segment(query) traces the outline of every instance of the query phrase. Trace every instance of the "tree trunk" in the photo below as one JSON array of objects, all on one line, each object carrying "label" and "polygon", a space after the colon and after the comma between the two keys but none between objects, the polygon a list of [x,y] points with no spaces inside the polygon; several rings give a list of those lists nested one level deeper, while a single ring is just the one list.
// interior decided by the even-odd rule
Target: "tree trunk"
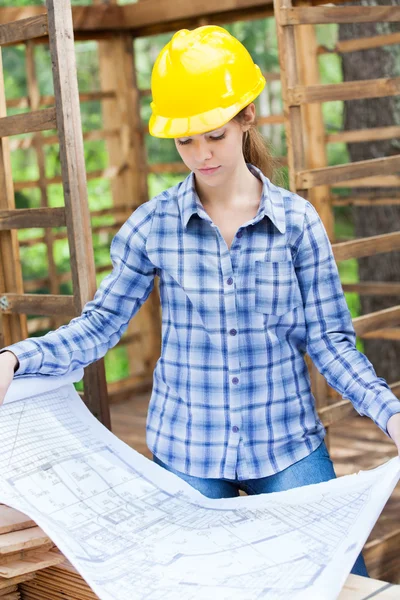
[{"label": "tree trunk", "polygon": [[[361,80],[399,76],[399,46],[387,46],[374,49],[342,54],[343,77],[344,81]],[[400,124],[400,106],[399,97],[383,97],[385,98],[365,99],[345,102],[344,121],[344,130],[387,126]],[[400,206],[368,207],[353,207],[352,213],[356,238],[383,234],[400,230]],[[399,350],[399,342],[384,340],[370,340],[364,339],[364,351],[373,365],[378,375],[386,379],[389,384],[400,379]],[[359,258],[359,281],[400,281],[400,251]],[[393,155],[400,153],[400,145],[398,139],[373,142],[347,144],[351,162]],[[364,24],[345,24],[339,26],[339,40],[345,40],[378,35],[384,33],[399,31],[400,24],[383,24],[368,23]],[[400,304],[398,297],[360,295],[362,315]],[[352,193],[367,194],[372,193],[377,196],[399,197],[399,189],[387,188],[353,188]],[[392,5],[399,4],[400,0],[384,1],[363,0],[362,5]],[[360,5],[358,1],[346,5]]]}]

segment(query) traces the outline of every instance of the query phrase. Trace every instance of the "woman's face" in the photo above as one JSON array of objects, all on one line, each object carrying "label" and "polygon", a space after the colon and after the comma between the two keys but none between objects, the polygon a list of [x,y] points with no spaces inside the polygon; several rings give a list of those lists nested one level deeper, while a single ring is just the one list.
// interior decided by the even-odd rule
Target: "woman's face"
[{"label": "woman's face", "polygon": [[[239,164],[244,161],[242,146],[242,142],[243,132],[250,128],[250,124],[242,125],[238,121],[232,120],[225,125],[219,128],[203,134],[194,135],[189,137],[182,137],[174,139],[177,150],[186,166],[195,173],[196,177],[206,184],[211,186],[220,185]],[[250,109],[250,117],[252,112]]]}]

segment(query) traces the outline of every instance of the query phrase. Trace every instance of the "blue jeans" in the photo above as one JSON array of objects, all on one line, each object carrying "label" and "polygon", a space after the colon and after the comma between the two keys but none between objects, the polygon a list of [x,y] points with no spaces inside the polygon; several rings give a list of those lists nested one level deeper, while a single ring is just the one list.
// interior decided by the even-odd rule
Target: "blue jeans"
[{"label": "blue jeans", "polygon": [[[264,478],[245,480],[238,480],[203,478],[194,477],[175,470],[164,463],[154,455],[153,458],[154,462],[174,473],[209,498],[226,498],[239,496],[239,489],[250,495],[282,491],[302,486],[326,481],[337,478],[325,442],[322,442],[320,446],[308,456],[280,472]],[[361,552],[350,572],[354,574],[369,577]]]}]

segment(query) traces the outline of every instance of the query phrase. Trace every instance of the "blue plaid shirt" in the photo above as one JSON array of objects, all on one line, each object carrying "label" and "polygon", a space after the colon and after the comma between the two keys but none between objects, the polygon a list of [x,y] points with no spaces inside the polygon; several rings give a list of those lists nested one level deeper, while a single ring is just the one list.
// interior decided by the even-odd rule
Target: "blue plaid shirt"
[{"label": "blue plaid shirt", "polygon": [[377,376],[371,363],[355,346],[356,337],[327,234],[316,210],[302,197],[274,185],[253,165],[247,166],[263,183],[263,193],[257,215],[239,228],[229,250],[218,228],[205,211],[195,190],[193,173],[180,183],[138,207],[116,235],[111,244],[112,273],[104,279],[93,300],[87,303],[81,316],[40,338],[31,338],[8,347],[21,361],[17,376],[29,373],[60,375],[97,360],[116,344],[153,287],[155,274],[159,276],[162,311],[162,349],[155,370],[147,421],[147,442],[150,450],[164,462],[181,472],[204,478],[251,479],[274,474],[310,454],[322,441],[325,431],[316,411],[304,354],[308,353],[329,384],[352,403],[360,414],[369,416],[386,434],[387,419],[400,410],[400,403],[384,380]]}]

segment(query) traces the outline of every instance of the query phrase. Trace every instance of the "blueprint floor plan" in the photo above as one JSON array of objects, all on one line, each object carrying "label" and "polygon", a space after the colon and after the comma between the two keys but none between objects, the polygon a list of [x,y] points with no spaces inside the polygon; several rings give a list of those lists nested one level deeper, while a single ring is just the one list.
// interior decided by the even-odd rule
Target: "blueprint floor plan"
[{"label": "blueprint floor plan", "polygon": [[208,499],[172,473],[168,472],[130,448],[108,431],[89,413],[71,382],[83,376],[80,372],[64,378],[20,378],[15,380],[0,411],[0,501],[26,513],[43,528],[102,600],[204,600],[208,599],[330,600],[337,597],[357,556],[400,476],[400,461],[397,457],[377,469],[286,492],[220,500]]}]

